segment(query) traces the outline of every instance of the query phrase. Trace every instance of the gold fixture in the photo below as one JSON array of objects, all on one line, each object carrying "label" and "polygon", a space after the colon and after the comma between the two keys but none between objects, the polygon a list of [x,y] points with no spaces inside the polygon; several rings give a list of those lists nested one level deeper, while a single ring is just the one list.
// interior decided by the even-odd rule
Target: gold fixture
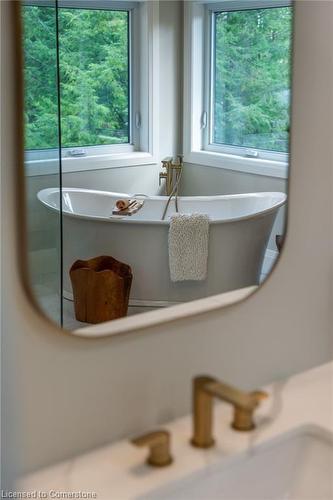
[{"label": "gold fixture", "polygon": [[239,390],[233,387],[218,381],[212,377],[206,376],[198,376],[193,379],[193,435],[191,445],[202,448],[208,448],[214,445],[214,440],[212,434],[212,424],[213,398],[215,397],[226,402],[231,403],[234,407],[234,417],[231,425],[235,430],[242,431],[249,431],[255,428],[253,417],[254,410],[259,405],[260,401],[267,398],[268,394],[262,391],[255,391],[248,393]]},{"label": "gold fixture", "polygon": [[168,157],[161,161],[163,171],[159,173],[159,185],[161,184],[161,180],[165,179],[165,193],[168,197],[172,194],[175,189],[176,185],[178,189],[178,183],[179,179],[183,166],[183,155],[178,155],[176,161],[172,157]]},{"label": "gold fixture", "polygon": [[147,463],[152,466],[159,467],[163,467],[169,465],[174,461],[170,453],[170,433],[164,430],[160,430],[145,434],[130,441],[134,444],[139,447],[147,446],[149,449],[149,454],[147,459]]}]

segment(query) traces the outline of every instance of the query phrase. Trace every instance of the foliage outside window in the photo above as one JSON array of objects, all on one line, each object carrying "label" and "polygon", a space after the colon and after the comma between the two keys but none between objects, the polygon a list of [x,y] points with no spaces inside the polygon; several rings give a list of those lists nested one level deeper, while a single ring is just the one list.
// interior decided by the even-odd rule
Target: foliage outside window
[{"label": "foliage outside window", "polygon": [[234,146],[279,152],[288,152],[289,136],[289,124],[290,92],[292,11],[291,7],[279,7],[237,11],[212,12],[212,26],[213,38],[212,42],[211,127],[209,142],[212,144]]},{"label": "foliage outside window", "polygon": [[61,141],[63,147],[75,147],[130,143],[129,44],[129,11],[98,10],[75,8],[58,8],[58,34],[56,30],[55,8],[35,6],[23,6],[25,64],[24,68],[25,84],[25,137],[27,150],[58,148],[58,136],[57,115],[58,111],[56,41],[58,35],[59,49],[59,59],[61,126]]}]

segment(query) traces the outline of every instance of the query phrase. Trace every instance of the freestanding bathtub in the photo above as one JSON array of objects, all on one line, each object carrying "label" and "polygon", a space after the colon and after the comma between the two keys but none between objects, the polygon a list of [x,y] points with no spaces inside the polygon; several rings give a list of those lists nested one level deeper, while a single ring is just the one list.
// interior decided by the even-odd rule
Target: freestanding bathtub
[{"label": "freestanding bathtub", "polygon": [[[179,213],[202,213],[210,215],[209,251],[207,277],[205,281],[170,282],[168,251],[168,240],[169,218],[175,211],[175,201],[171,200],[165,219],[161,220],[168,197],[160,196],[135,196],[144,199],[144,207],[133,216],[123,216],[111,215],[117,198],[132,198],[129,194],[70,188],[62,188],[63,226],[64,297],[71,299],[72,295],[69,270],[74,261],[101,255],[109,255],[132,266],[133,280],[129,304],[147,306],[162,306],[195,299],[247,286],[258,284],[264,256],[274,221],[279,207],[286,203],[286,194],[278,192],[265,192],[245,194],[210,196],[178,197]],[[55,212],[59,212],[59,188],[49,188],[39,192],[37,196],[44,205]]]}]

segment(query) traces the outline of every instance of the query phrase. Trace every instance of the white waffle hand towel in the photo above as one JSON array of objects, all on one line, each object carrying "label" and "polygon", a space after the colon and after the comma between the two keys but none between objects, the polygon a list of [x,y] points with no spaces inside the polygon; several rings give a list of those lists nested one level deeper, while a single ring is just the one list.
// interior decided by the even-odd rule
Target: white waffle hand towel
[{"label": "white waffle hand towel", "polygon": [[208,250],[209,230],[209,216],[204,214],[176,214],[171,216],[169,231],[169,264],[171,281],[175,282],[189,280],[205,280],[207,273]]}]

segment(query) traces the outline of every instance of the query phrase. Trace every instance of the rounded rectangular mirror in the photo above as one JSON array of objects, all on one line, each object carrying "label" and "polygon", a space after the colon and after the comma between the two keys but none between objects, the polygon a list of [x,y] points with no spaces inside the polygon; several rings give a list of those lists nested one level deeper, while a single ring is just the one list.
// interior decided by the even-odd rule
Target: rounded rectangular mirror
[{"label": "rounded rectangular mirror", "polygon": [[293,6],[290,1],[281,0],[201,2],[82,0],[27,0],[21,3],[20,11],[24,85],[26,225],[27,261],[30,288],[39,307],[49,319],[69,330],[164,308],[263,283],[277,260],[285,235],[289,153]]}]

